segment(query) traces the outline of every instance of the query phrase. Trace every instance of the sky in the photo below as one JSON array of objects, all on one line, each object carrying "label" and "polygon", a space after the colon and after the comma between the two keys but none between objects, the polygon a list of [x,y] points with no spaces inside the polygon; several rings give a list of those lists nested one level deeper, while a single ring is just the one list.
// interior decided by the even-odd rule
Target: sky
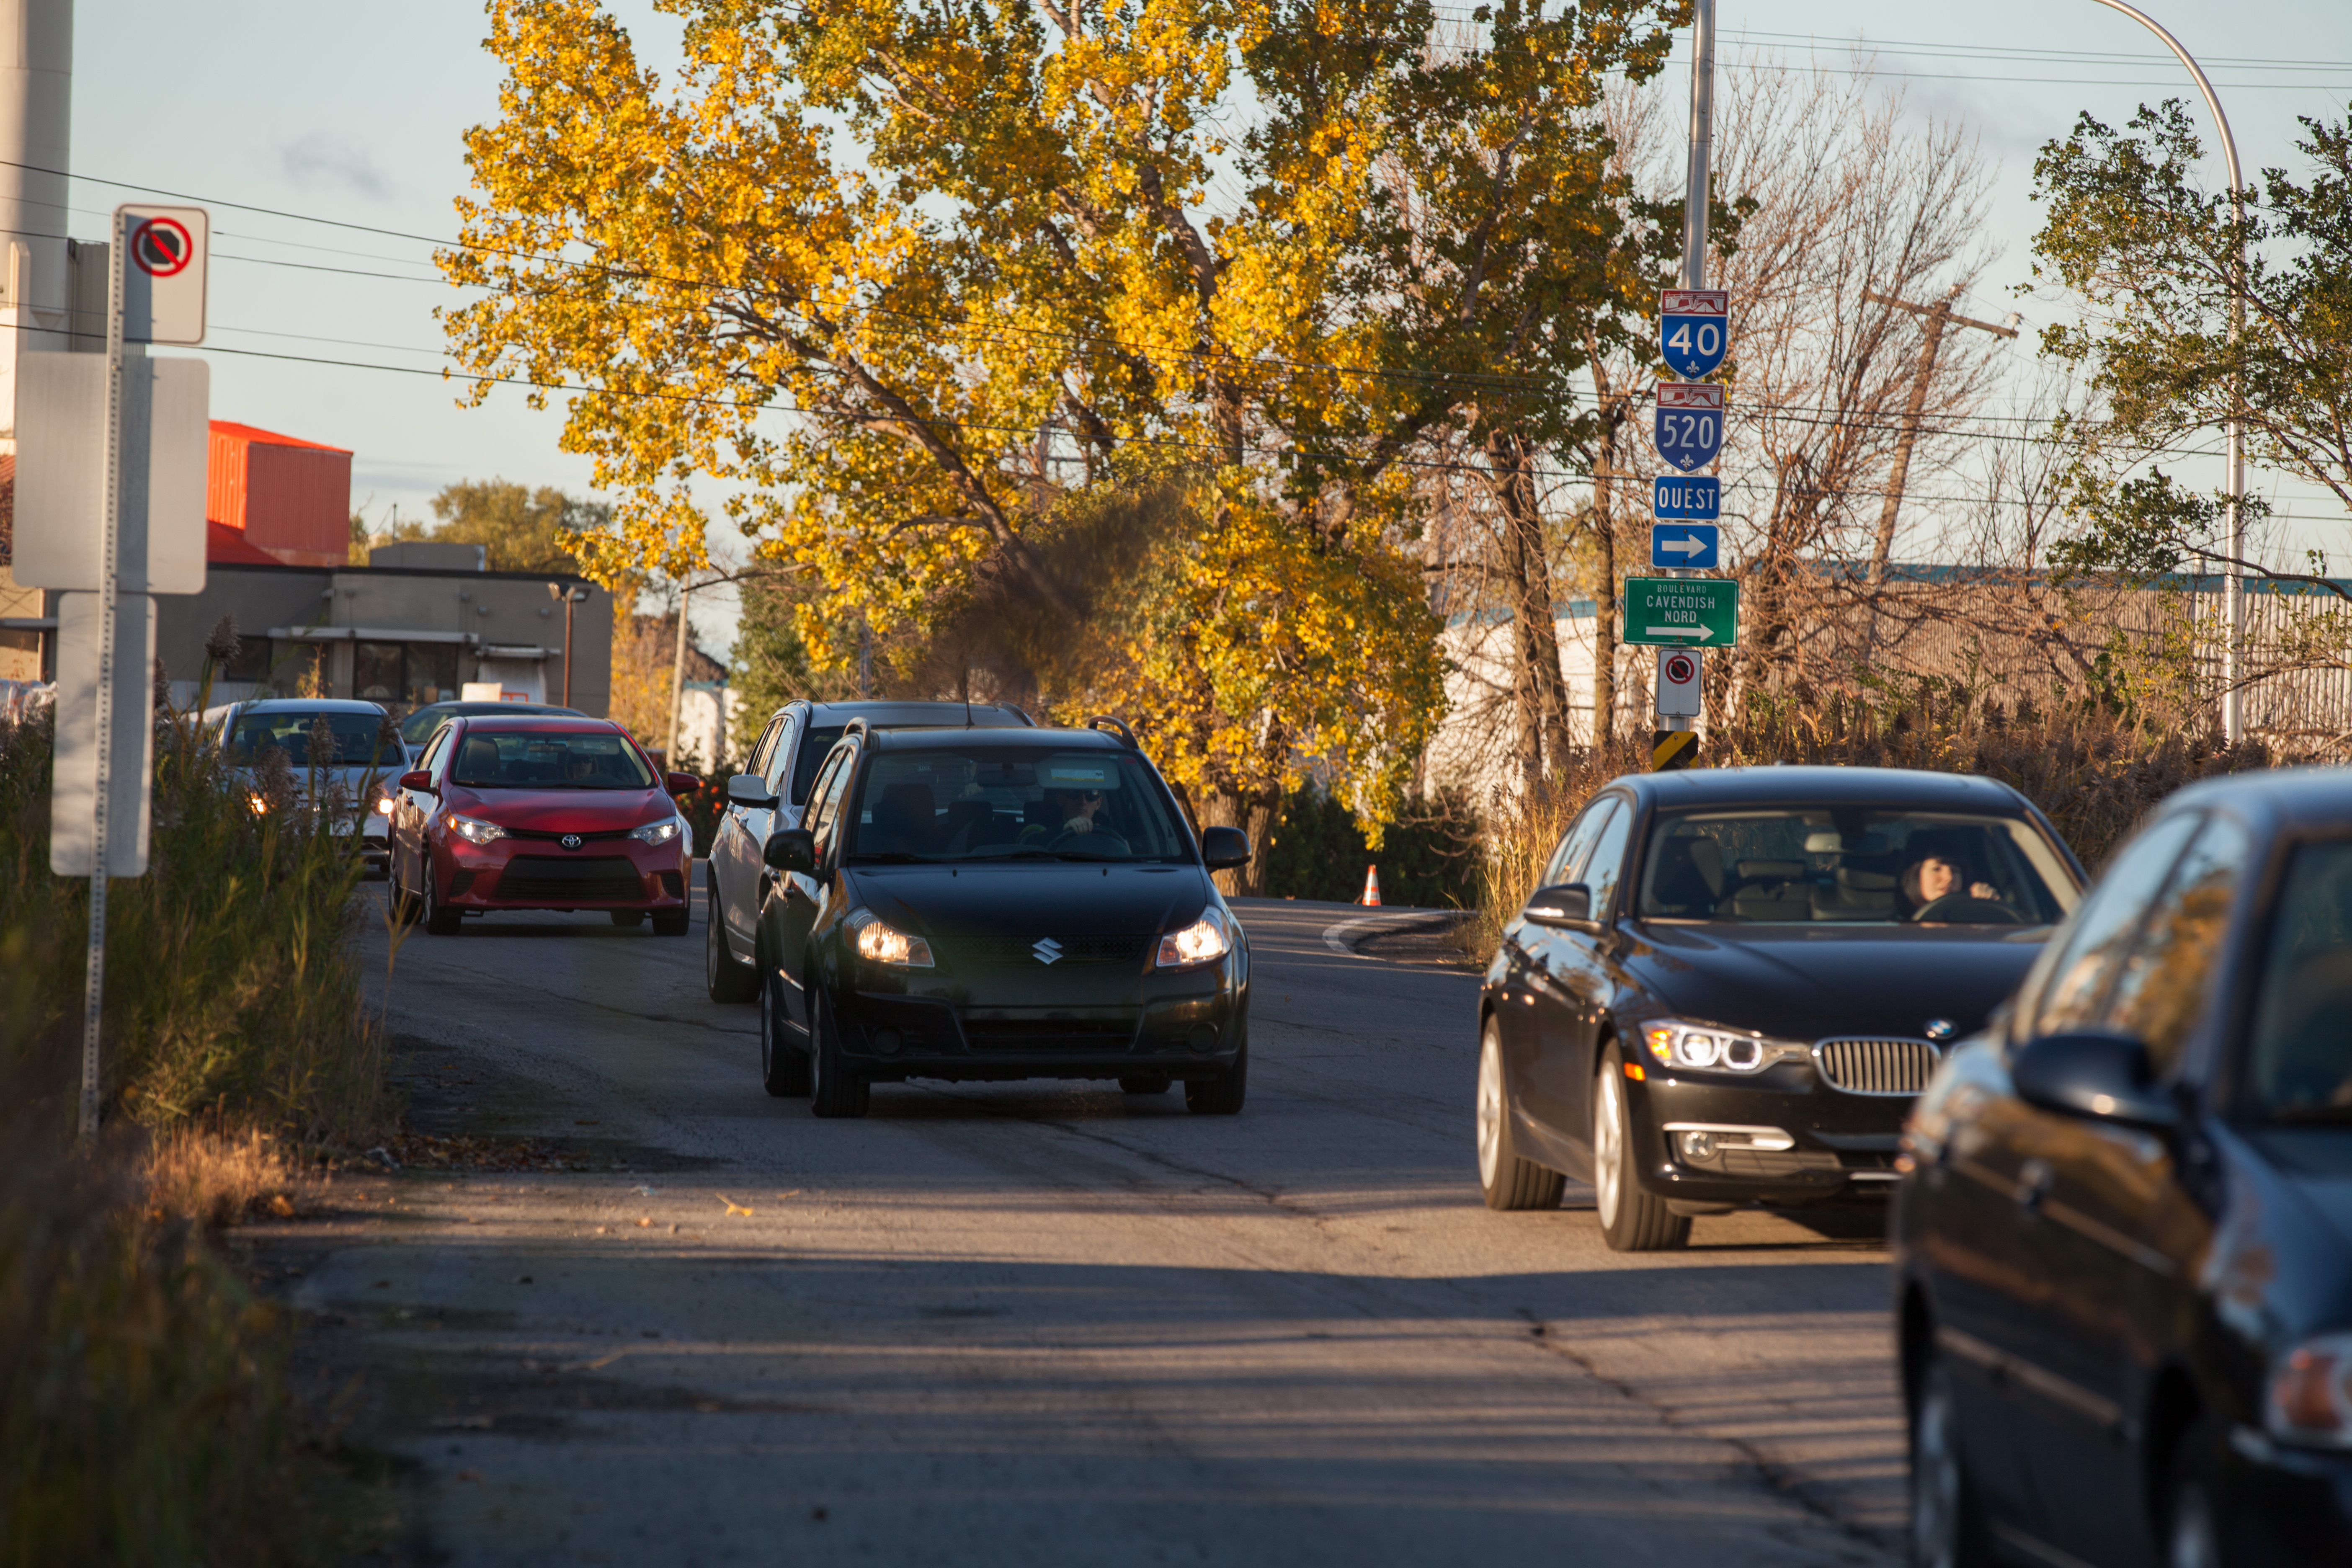
[{"label": "sky", "polygon": [[[79,0],[77,9],[71,233],[102,238],[112,205],[165,192],[209,205],[214,227],[208,341],[197,353],[212,362],[213,415],[353,450],[353,502],[373,525],[425,514],[431,495],[457,479],[498,477],[589,494],[589,460],[560,450],[561,405],[535,414],[517,389],[499,388],[482,409],[460,409],[457,385],[439,380],[442,333],[432,310],[458,298],[428,264],[434,240],[455,235],[454,198],[467,189],[463,132],[496,115],[499,68],[480,45],[488,26],[480,5],[417,0],[403,6],[247,0],[229,9],[157,0]],[[1854,0],[1718,0],[1719,68],[1846,67],[1855,39],[1874,46],[1879,77],[1902,90],[1912,120],[1965,121],[1995,166],[1990,227],[2002,256],[1963,310],[1997,320],[2021,309],[2031,328],[2053,318],[2053,306],[2011,299],[2007,285],[2025,281],[2037,213],[2029,196],[2034,153],[2085,110],[2118,125],[2143,101],[2196,94],[2186,73],[2138,24],[2090,0],[1983,0],[1958,9],[1865,5]],[[2296,115],[2339,118],[2352,97],[2352,8],[2336,0],[2240,0],[2229,5],[2145,0],[2213,78],[2247,170],[2298,165]],[[2288,517],[2284,548],[2317,544],[2352,560],[2352,526],[2323,494],[2257,471],[2254,481]],[[677,23],[641,0],[613,3],[656,65],[674,57]],[[695,618],[704,642],[721,653],[733,636],[733,607],[716,594]],[[2183,465],[2182,478],[2218,485],[2221,463],[2203,475]]]}]

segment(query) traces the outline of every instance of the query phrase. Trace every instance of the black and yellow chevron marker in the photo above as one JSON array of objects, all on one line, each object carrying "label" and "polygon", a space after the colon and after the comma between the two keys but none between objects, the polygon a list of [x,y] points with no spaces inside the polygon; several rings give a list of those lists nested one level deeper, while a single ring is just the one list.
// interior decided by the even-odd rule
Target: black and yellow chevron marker
[{"label": "black and yellow chevron marker", "polygon": [[1698,736],[1695,731],[1654,731],[1653,772],[1679,771],[1692,766],[1696,757]]}]

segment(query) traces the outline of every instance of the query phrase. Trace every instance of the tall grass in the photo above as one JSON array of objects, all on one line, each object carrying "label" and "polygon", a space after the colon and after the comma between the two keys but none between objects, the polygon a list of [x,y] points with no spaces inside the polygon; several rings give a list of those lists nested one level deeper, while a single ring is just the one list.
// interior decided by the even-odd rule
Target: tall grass
[{"label": "tall grass", "polygon": [[[2155,804],[2183,785],[2207,776],[2273,765],[2280,760],[2257,744],[2229,747],[2200,728],[2156,728],[2097,705],[2009,705],[1958,682],[1931,680],[1807,703],[1752,700],[1736,723],[1713,726],[1702,745],[1701,765],[1711,767],[1818,764],[1905,768],[1984,775],[2013,785],[2043,810],[2083,862],[2093,870]],[[1543,789],[1496,807],[1486,819],[1476,910],[1460,930],[1465,947],[1481,961],[1491,956],[1570,822],[1599,789],[1621,774],[1649,770],[1645,735],[1586,753]]]},{"label": "tall grass", "polygon": [[387,1110],[381,1040],[365,1016],[348,936],[361,867],[355,842],[320,831],[276,788],[275,809],[260,815],[186,715],[158,725],[149,875],[110,886],[103,1095],[110,1129],[95,1150],[73,1147],[89,884],[49,873],[47,814],[52,735],[47,718],[0,729],[0,1564],[83,1563],[248,1563],[312,1561],[335,1550],[337,1511],[319,1504],[319,1461],[302,1447],[284,1379],[290,1325],[237,1279],[206,1233],[268,1185],[269,1149],[298,1153],[359,1140],[378,1128]]}]

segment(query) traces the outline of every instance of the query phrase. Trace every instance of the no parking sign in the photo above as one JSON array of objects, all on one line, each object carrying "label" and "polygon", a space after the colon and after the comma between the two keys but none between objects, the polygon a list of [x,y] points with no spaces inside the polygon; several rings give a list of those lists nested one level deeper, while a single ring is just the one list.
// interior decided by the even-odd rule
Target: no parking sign
[{"label": "no parking sign", "polygon": [[123,268],[123,339],[128,343],[195,345],[205,338],[208,231],[207,214],[200,207],[126,205],[120,209],[126,222],[126,265]]}]

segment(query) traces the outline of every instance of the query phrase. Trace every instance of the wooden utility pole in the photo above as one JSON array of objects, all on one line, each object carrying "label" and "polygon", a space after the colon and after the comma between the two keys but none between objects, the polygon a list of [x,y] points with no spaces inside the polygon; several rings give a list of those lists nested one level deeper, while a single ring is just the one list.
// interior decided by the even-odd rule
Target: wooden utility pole
[{"label": "wooden utility pole", "polygon": [[2014,340],[2016,329],[1958,315],[1951,309],[1951,301],[1961,290],[1956,286],[1932,306],[1914,303],[1865,288],[1863,298],[1923,317],[1923,341],[1883,504],[1867,578],[1873,586],[1883,583],[1912,455],[1943,332],[1949,324],[1960,324]]},{"label": "wooden utility pole", "polygon": [[[677,626],[675,644],[667,733],[665,752],[665,765],[673,771],[679,768],[677,745],[681,714],[685,658],[688,636],[688,614],[692,586],[691,582],[681,580]],[[704,759],[704,766],[716,769],[719,758]]]}]

